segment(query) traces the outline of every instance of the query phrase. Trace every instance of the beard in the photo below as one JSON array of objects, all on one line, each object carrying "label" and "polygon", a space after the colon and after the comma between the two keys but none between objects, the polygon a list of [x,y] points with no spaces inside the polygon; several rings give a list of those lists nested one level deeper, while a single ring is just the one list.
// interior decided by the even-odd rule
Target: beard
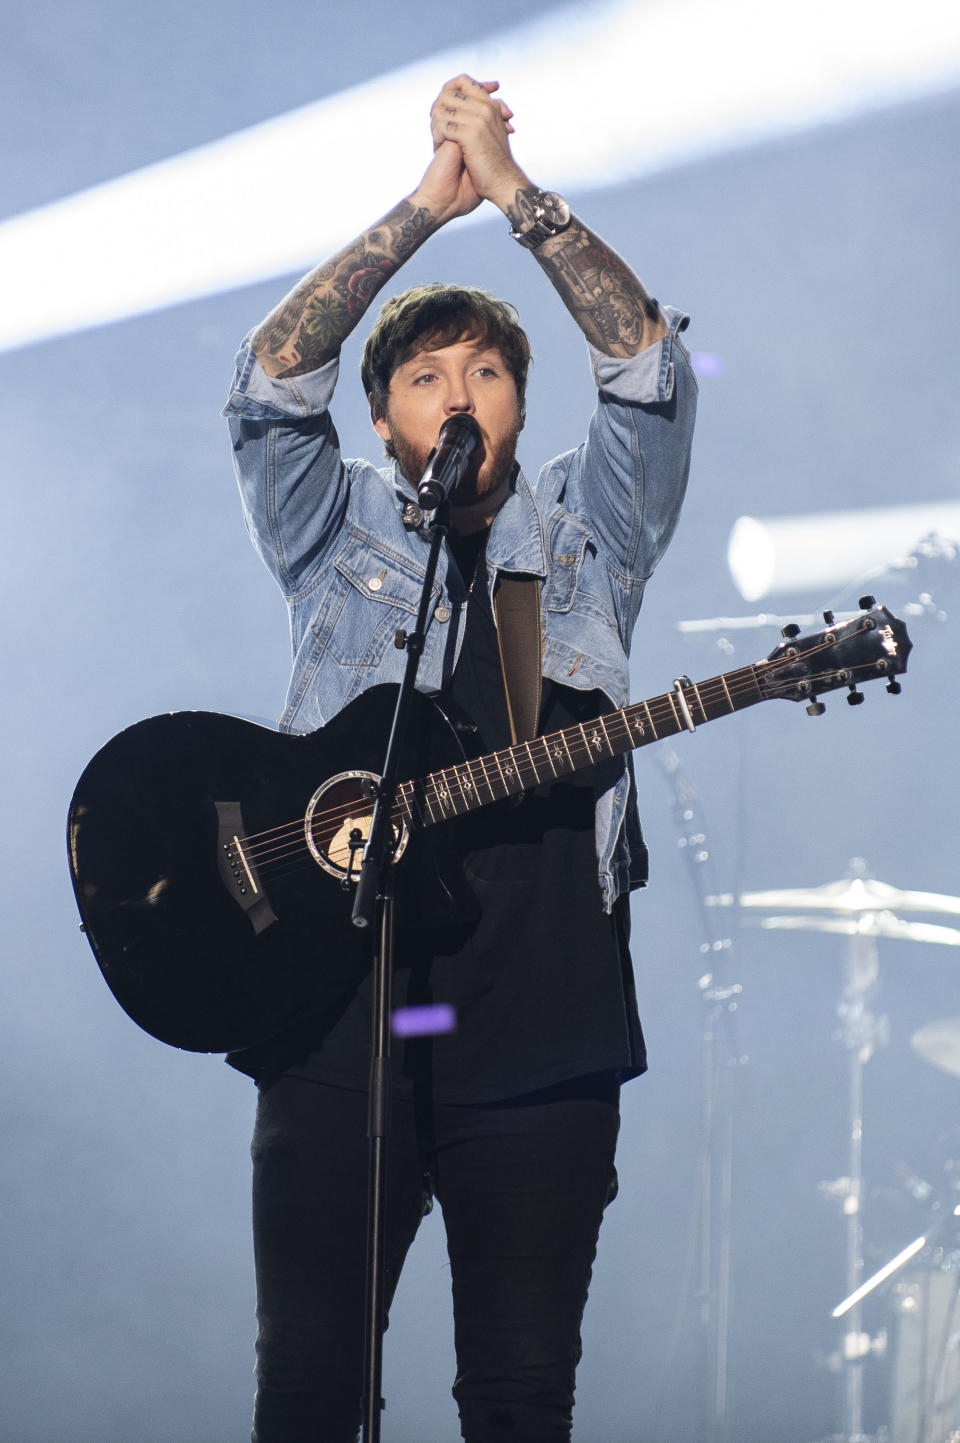
[{"label": "beard", "polygon": [[[489,454],[483,442],[469,457],[466,471],[450,497],[451,503],[459,507],[469,506],[501,487],[512,475],[515,463],[515,451],[520,427],[503,435]],[[412,487],[416,488],[425,470],[431,449],[414,442],[392,425],[391,430],[391,442],[399,468]]]}]

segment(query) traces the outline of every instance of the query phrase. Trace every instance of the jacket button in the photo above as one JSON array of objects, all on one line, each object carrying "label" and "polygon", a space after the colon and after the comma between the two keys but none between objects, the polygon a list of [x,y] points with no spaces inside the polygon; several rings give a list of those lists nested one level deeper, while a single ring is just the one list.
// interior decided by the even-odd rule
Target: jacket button
[{"label": "jacket button", "polygon": [[450,618],[451,612],[448,606],[443,603],[439,603],[434,612],[435,617],[438,622],[447,622]]},{"label": "jacket button", "polygon": [[366,583],[369,590],[373,592],[378,592],[382,587],[382,579],[378,576],[372,576]]}]

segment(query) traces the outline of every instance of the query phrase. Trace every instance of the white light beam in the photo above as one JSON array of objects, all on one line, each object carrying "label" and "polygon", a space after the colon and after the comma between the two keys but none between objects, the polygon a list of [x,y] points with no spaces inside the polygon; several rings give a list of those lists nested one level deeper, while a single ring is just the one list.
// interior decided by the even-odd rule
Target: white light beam
[{"label": "white light beam", "polygon": [[[960,6],[953,0],[913,0],[909,10],[890,0],[607,0],[570,6],[472,46],[455,48],[327,99],[0,224],[0,350],[305,268],[355,235],[414,186],[429,157],[428,106],[445,78],[460,71],[502,80],[503,94],[516,112],[516,155],[532,178],[559,189],[578,190],[613,184],[695,157],[960,83]],[[64,288],[65,259],[72,283]],[[486,205],[474,217],[493,214]]]}]

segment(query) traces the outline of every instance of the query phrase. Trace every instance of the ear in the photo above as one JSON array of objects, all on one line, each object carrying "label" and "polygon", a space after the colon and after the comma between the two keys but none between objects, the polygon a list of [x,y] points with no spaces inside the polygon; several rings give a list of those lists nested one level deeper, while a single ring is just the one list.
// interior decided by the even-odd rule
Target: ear
[{"label": "ear", "polygon": [[391,438],[391,431],[385,415],[377,406],[372,393],[368,397],[372,425],[383,442],[390,442]]}]

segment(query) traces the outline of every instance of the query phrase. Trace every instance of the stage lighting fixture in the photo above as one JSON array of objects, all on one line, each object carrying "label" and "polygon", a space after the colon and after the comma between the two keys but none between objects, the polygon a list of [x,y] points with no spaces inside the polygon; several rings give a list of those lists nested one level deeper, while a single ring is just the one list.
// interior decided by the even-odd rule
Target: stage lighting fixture
[{"label": "stage lighting fixture", "polygon": [[936,537],[954,545],[960,542],[960,504],[955,500],[917,505],[769,518],[739,517],[729,537],[727,557],[731,575],[742,597],[751,603],[776,593],[813,591],[822,594],[866,582],[902,565],[926,537]]}]

